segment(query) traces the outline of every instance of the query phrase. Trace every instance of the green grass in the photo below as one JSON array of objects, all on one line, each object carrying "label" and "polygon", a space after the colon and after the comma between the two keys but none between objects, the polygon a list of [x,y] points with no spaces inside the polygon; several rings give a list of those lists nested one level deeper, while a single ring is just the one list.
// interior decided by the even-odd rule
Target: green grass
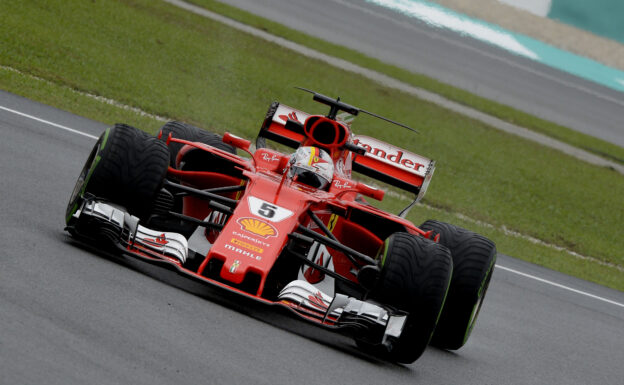
[{"label": "green grass", "polygon": [[[79,0],[38,2],[4,0],[3,11],[8,16],[0,26],[0,65],[16,69],[22,73],[0,69],[0,88],[107,123],[124,121],[153,132],[163,123],[131,111],[97,101],[83,93],[103,96],[154,114],[187,121],[219,132],[230,131],[249,137],[256,135],[267,107],[273,99],[315,113],[325,113],[325,107],[311,101],[310,95],[293,89],[294,85],[311,88],[418,128],[422,134],[415,135],[369,117],[359,116],[353,126],[356,132],[374,136],[438,160],[438,167],[424,203],[436,209],[419,206],[409,217],[417,224],[430,217],[453,222],[483,233],[496,241],[500,252],[522,258],[571,274],[624,290],[624,271],[577,258],[568,253],[505,234],[503,227],[614,265],[624,266],[624,177],[608,169],[592,166],[536,144],[501,132],[483,124],[367,80],[361,77],[297,55],[287,50],[160,2],[144,0],[83,2]],[[389,198],[385,205],[396,212],[404,202]],[[485,226],[458,218],[457,213],[491,225]]]},{"label": "green grass", "polygon": [[191,0],[190,2],[233,19],[252,26],[272,34],[298,43],[335,57],[341,58],[359,65],[388,75],[404,82],[436,93],[456,102],[484,112],[508,122],[531,129],[616,162],[624,164],[624,148],[613,144],[523,112],[510,107],[446,84],[426,76],[410,72],[369,57],[356,51],[318,39],[276,23],[214,0]]},{"label": "green grass", "polygon": [[0,88],[58,108],[76,113],[94,120],[111,124],[122,122],[154,132],[163,125],[163,121],[115,106],[97,99],[78,92],[67,86],[54,83],[0,67]]}]

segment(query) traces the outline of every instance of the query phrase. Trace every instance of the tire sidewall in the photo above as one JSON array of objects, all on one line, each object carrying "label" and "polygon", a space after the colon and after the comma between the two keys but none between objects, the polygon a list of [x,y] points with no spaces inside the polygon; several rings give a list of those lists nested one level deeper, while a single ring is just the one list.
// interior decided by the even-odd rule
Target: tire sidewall
[{"label": "tire sidewall", "polygon": [[492,275],[496,259],[496,248],[493,242],[483,236],[457,226],[439,221],[430,220],[420,225],[421,229],[427,231],[431,230],[439,236],[439,242],[450,250],[453,260],[453,274],[447,300],[431,343],[440,348],[455,350],[465,345],[474,327],[488,288]]},{"label": "tire sidewall", "polygon": [[105,149],[109,133],[111,128],[107,128],[104,133],[101,134],[84,164],[70,196],[66,211],[66,223],[69,223],[72,217],[78,209],[86,191],[89,183],[89,181],[102,157],[100,153]]},{"label": "tire sidewall", "polygon": [[387,238],[378,255],[381,265],[381,273],[376,287],[371,294],[372,299],[409,313],[402,334],[389,353],[389,358],[394,361],[404,363],[411,363],[421,356],[430,341],[442,309],[450,282],[452,271],[452,264],[450,253],[447,248],[420,236],[407,233],[396,233]]},{"label": "tire sidewall", "polygon": [[79,176],[71,196],[66,213],[66,220],[69,221],[87,194],[124,207],[130,214],[147,219],[153,203],[165,180],[169,162],[169,151],[166,145],[157,139],[136,128],[123,124],[118,124],[106,130],[100,137],[91,152]]}]

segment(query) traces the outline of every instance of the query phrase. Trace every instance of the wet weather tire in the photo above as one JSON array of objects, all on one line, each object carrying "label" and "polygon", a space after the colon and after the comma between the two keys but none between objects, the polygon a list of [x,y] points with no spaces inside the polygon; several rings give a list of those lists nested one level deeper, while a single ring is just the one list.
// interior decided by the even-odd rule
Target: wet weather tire
[{"label": "wet weather tire", "polygon": [[[235,148],[228,144],[223,143],[221,136],[183,122],[175,121],[170,121],[161,128],[161,140],[166,141],[170,134],[174,138],[182,139],[193,142],[201,142],[231,153],[235,153]],[[179,152],[184,145],[180,143],[171,142],[169,145],[170,157],[170,165],[175,168],[176,166],[176,160]]]},{"label": "wet weather tire", "polygon": [[118,124],[106,130],[100,137],[91,152],[80,174],[69,202],[65,218],[68,223],[83,197],[90,195],[107,200],[124,207],[132,214],[141,217],[148,216],[154,201],[164,182],[169,162],[169,151],[166,145],[162,142],[133,127],[123,124]]},{"label": "wet weather tire", "polygon": [[429,343],[445,300],[452,272],[452,263],[449,250],[444,246],[423,237],[407,233],[393,233],[385,242],[379,256],[381,263],[381,273],[375,288],[371,291],[370,298],[383,304],[389,305],[409,313],[402,333],[399,339],[393,343],[387,358],[393,361],[403,363],[411,363],[420,357]]},{"label": "wet weather tire", "polygon": [[467,341],[472,331],[489,285],[496,259],[496,248],[493,242],[478,234],[450,224],[432,220],[428,220],[419,227],[426,231],[432,230],[435,234],[439,234],[439,242],[448,248],[451,252],[453,263],[453,274],[446,302],[432,340],[431,344],[439,348],[454,350],[461,348]]}]

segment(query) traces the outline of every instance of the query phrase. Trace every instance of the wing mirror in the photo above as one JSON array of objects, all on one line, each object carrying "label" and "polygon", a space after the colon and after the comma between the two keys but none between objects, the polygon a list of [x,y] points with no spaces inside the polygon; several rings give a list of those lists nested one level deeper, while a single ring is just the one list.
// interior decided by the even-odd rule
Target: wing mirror
[{"label": "wing mirror", "polygon": [[223,135],[223,139],[222,139],[224,143],[229,144],[246,152],[250,152],[251,141],[242,138],[227,132]]},{"label": "wing mirror", "polygon": [[380,189],[375,188],[360,182],[358,182],[356,186],[356,190],[363,195],[374,199],[381,202],[385,194],[385,191]]}]

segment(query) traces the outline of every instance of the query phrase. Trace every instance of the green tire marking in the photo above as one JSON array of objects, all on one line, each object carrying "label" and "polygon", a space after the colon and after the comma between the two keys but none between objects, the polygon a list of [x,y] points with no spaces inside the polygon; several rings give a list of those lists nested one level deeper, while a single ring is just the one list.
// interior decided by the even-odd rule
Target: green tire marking
[{"label": "green tire marking", "polygon": [[[102,141],[96,153],[96,155],[90,168],[83,182],[82,187],[78,195],[80,198],[84,195],[86,188],[91,177],[101,158],[100,153],[105,148],[111,128],[107,128],[104,133]],[[79,199],[75,199],[77,200],[69,213],[66,218],[66,222],[67,224],[73,215],[74,215],[78,208]]]},{"label": "green tire marking", "polygon": [[385,241],[383,245],[383,254],[381,260],[380,268],[383,268],[386,258],[388,251],[388,246],[389,242],[387,241]]},{"label": "green tire marking", "polygon": [[463,340],[463,344],[465,344],[476,322],[476,319],[480,310],[484,293],[485,285],[487,278],[490,274],[495,262],[495,258],[493,258],[480,285],[478,292],[477,300],[472,310],[469,323],[465,332]]}]

